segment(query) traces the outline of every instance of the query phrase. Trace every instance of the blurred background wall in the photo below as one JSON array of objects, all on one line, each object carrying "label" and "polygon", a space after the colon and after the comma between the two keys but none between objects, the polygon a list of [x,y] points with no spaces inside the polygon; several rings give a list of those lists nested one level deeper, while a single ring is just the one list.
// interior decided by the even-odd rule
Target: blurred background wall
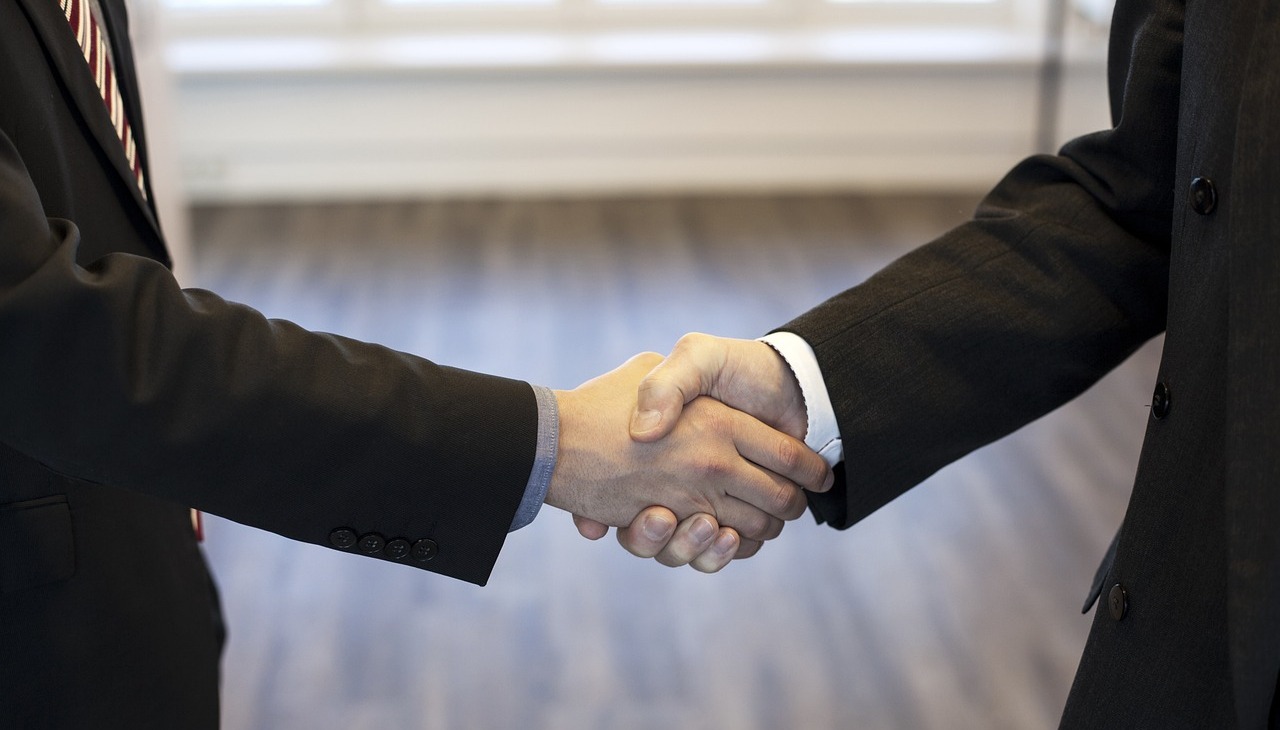
[{"label": "blurred background wall", "polygon": [[163,58],[173,77],[175,149],[183,186],[194,201],[343,199],[415,195],[634,193],[684,191],[981,190],[1023,155],[1108,122],[1103,71],[1108,0],[421,0],[148,0],[165,12]]}]

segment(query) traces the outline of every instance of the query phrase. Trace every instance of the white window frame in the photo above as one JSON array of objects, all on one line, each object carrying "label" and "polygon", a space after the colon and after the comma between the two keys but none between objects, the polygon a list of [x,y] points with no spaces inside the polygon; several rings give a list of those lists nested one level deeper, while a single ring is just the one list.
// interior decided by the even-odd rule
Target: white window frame
[{"label": "white window frame", "polygon": [[428,33],[512,33],[524,31],[575,33],[624,32],[652,30],[691,31],[710,29],[761,29],[769,31],[801,31],[835,27],[853,27],[981,29],[1004,32],[1037,33],[1042,27],[1045,0],[821,0],[696,1],[624,0],[608,3],[591,0],[552,0],[545,2],[478,3],[453,1],[392,3],[384,0],[321,0],[313,4],[258,6],[205,7],[161,0],[171,38],[214,36],[278,37],[323,35],[334,37]]}]

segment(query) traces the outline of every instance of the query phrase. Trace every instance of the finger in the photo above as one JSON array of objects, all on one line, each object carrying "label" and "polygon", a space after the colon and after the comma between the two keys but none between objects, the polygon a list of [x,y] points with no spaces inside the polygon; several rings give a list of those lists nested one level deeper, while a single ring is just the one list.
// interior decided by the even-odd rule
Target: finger
[{"label": "finger", "polygon": [[743,462],[743,467],[723,487],[726,498],[717,502],[715,513],[721,524],[737,528],[742,536],[760,540],[773,539],[781,530],[784,522],[795,519],[803,515],[808,505],[804,491],[791,482],[756,465]]},{"label": "finger", "polygon": [[672,538],[656,556],[657,562],[670,567],[678,567],[688,564],[710,548],[711,548],[720,530],[716,520],[707,514],[696,514],[684,520],[678,525]]},{"label": "finger", "polygon": [[704,573],[715,573],[727,566],[734,558],[741,542],[740,537],[736,531],[727,527],[721,527],[711,545],[689,563],[694,569]]},{"label": "finger", "polygon": [[[734,445],[743,457],[774,474],[783,480],[808,491],[824,492],[830,489],[834,479],[830,468],[823,458],[799,440],[780,432],[745,414],[738,412],[732,416]],[[785,491],[774,496],[779,500],[778,506],[784,508],[795,508],[799,499],[799,511],[795,516],[803,512],[804,497]],[[770,503],[756,504],[774,515],[782,516],[781,512],[770,508]]]},{"label": "finger", "polygon": [[573,520],[577,529],[582,536],[590,540],[597,540],[603,537],[608,531],[608,526],[604,524],[591,519],[574,514]]},{"label": "finger", "polygon": [[633,439],[643,442],[655,441],[669,433],[678,419],[684,405],[697,396],[710,393],[724,365],[725,355],[723,348],[715,344],[717,339],[705,335],[689,334],[680,339],[670,355],[649,373],[640,384],[637,393],[637,405],[632,416],[630,430]]},{"label": "finger", "polygon": [[629,526],[617,528],[617,540],[629,552],[638,557],[652,558],[658,555],[669,543],[677,529],[677,518],[671,511],[659,506],[654,506],[641,511]]},{"label": "finger", "polygon": [[763,546],[763,542],[740,537],[740,544],[734,558],[736,560],[740,560],[749,558],[755,555]]},{"label": "finger", "polygon": [[[766,541],[777,537],[781,532],[785,524],[784,520],[738,498],[731,494],[727,496],[716,505],[715,518],[721,526],[730,527],[737,531],[740,537],[758,541]],[[762,491],[758,485],[741,489],[754,494]],[[800,493],[799,489],[791,485],[790,489]],[[763,477],[775,479],[777,477]]]}]

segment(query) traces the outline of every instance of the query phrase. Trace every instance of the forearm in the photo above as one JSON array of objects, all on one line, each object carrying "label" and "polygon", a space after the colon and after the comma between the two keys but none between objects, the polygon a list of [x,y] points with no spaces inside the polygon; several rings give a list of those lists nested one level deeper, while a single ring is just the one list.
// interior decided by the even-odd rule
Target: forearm
[{"label": "forearm", "polygon": [[[899,260],[864,284],[838,296],[783,327],[811,343],[825,377],[843,441],[847,493],[818,496],[814,507],[819,516],[839,527],[852,524],[951,461],[1014,430],[1076,396],[1164,327],[1168,266],[1167,241],[1138,237],[1117,224],[1086,190],[1066,179],[1047,182],[1045,170],[1015,171],[974,221]],[[1015,207],[1001,207],[1024,195],[1032,199]]]},{"label": "forearm", "polygon": [[330,531],[341,526],[386,537],[431,538],[441,546],[437,557],[421,567],[474,581],[484,581],[509,527],[532,468],[537,426],[535,398],[528,384],[451,369],[377,346],[304,330],[203,292],[181,290],[161,264],[138,256],[110,255],[85,268],[74,264],[78,232],[68,222],[47,220],[12,148],[4,146],[0,167],[0,237],[6,248],[0,273],[0,335],[9,353],[0,363],[0,440],[53,468],[79,478],[156,494],[304,541],[327,544]]},{"label": "forearm", "polygon": [[842,489],[817,497],[814,507],[837,527],[853,523],[947,463],[1015,429],[1077,395],[1165,326],[1173,204],[1182,58],[1182,21],[1178,5],[1121,1],[1113,14],[1109,80],[1114,128],[1070,141],[1059,155],[1033,157],[1015,168],[985,199],[973,221],[905,257],[868,281],[782,327],[803,336],[813,347],[830,389],[848,464]]}]

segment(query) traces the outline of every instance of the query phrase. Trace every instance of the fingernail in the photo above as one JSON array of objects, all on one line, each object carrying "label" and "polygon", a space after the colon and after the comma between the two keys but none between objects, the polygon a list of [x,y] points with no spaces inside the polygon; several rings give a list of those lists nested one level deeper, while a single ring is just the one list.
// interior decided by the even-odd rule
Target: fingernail
[{"label": "fingernail", "polygon": [[705,518],[698,518],[693,524],[690,529],[690,534],[698,543],[702,543],[711,539],[716,531],[716,527],[711,522]]},{"label": "fingernail", "polygon": [[653,515],[646,516],[642,527],[642,531],[646,538],[656,541],[665,539],[672,529],[673,525],[665,518]]},{"label": "fingernail", "polygon": [[658,425],[661,419],[661,412],[654,410],[646,410],[642,411],[636,411],[633,415],[631,426],[631,430],[636,433],[645,433],[654,430]]},{"label": "fingernail", "polygon": [[725,532],[717,538],[713,546],[713,550],[718,554],[725,554],[736,548],[737,540],[732,532]]},{"label": "fingernail", "polygon": [[823,491],[827,491],[831,489],[834,485],[834,479],[835,479],[833,471],[828,470],[826,477],[824,481],[824,486]]}]

